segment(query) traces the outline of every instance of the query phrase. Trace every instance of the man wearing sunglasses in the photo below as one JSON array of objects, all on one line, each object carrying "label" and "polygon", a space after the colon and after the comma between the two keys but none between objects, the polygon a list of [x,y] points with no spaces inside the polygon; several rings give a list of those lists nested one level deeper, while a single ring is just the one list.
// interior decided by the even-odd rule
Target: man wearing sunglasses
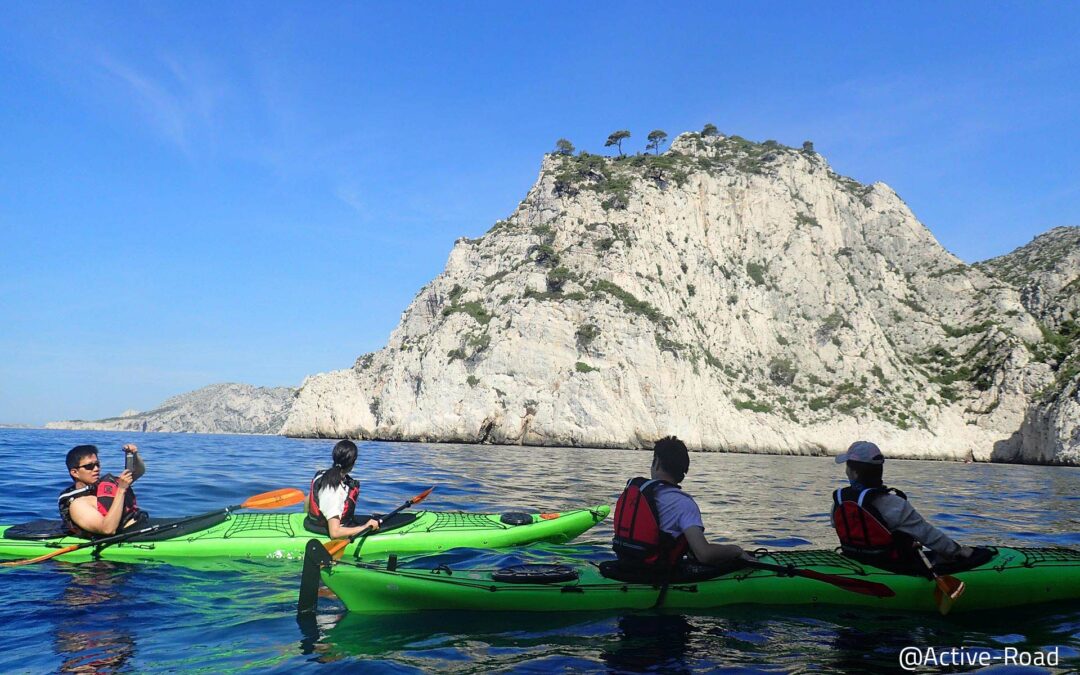
[{"label": "man wearing sunglasses", "polygon": [[79,445],[69,451],[66,458],[66,464],[73,483],[60,494],[58,502],[60,514],[65,528],[74,535],[89,538],[112,535],[124,529],[144,523],[149,516],[137,507],[135,495],[130,485],[145,472],[145,465],[140,457],[134,444],[128,444],[122,448],[131,458],[131,469],[126,469],[117,477],[110,474],[102,476],[97,446],[91,445]]}]

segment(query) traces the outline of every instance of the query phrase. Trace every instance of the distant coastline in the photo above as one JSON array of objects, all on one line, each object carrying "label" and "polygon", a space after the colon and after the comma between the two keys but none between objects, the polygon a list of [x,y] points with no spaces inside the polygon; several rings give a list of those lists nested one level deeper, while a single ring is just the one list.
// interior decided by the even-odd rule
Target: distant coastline
[{"label": "distant coastline", "polygon": [[[430,440],[370,439],[353,438],[358,442],[431,445],[456,445],[470,447],[496,447],[519,448],[523,447],[579,450],[622,450],[628,452],[648,452],[648,447],[608,445],[587,446],[583,445],[568,446],[564,445],[508,444],[481,443],[452,440]],[[22,429],[31,430],[119,434],[173,434],[219,436],[279,436],[283,438],[295,438],[299,440],[324,441],[338,440],[338,437],[297,437],[266,433],[176,431],[137,431],[133,430],[47,427],[0,425],[0,429]],[[912,456],[902,452],[890,453],[886,448],[885,453],[890,460],[949,462],[957,463],[1031,465],[1076,468],[1076,464],[1058,461],[1048,461],[1034,464],[1030,461],[970,458],[938,455]],[[736,448],[725,449],[707,448],[690,448],[692,453],[831,458],[838,453],[824,450],[813,452],[795,452],[783,449],[776,450]]]}]

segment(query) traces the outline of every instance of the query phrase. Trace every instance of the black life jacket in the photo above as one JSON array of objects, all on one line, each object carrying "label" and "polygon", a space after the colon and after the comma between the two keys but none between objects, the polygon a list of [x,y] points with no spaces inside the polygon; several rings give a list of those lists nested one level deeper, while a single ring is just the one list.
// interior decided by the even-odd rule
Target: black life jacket
[{"label": "black life jacket", "polygon": [[844,554],[871,563],[875,560],[885,562],[905,562],[915,558],[915,548],[917,544],[911,536],[902,532],[890,530],[882,516],[873,503],[879,496],[892,493],[906,500],[906,495],[900,490],[883,486],[875,488],[864,488],[849,486],[835,491],[833,495],[832,519]]},{"label": "black life jacket", "polygon": [[[96,508],[104,516],[108,515],[119,487],[116,477],[111,474],[107,474],[98,480],[95,484],[77,488],[74,482],[58,496],[58,506],[63,526],[67,531],[77,536],[88,538],[102,536],[87,532],[78,527],[70,517],[70,506],[73,500],[89,495],[94,495],[97,499]],[[132,519],[138,519],[142,512],[138,509],[136,496],[134,490],[130,487],[125,491],[123,511],[117,532]]]},{"label": "black life jacket", "polygon": [[[360,489],[360,483],[348,475],[344,475],[344,482],[347,489],[343,511],[340,517],[340,523],[345,526],[354,525],[354,517]],[[314,521],[323,528],[328,527],[328,523],[319,506],[317,500],[316,483],[326,470],[316,472],[312,480],[309,492],[307,509],[308,513],[308,518]]]},{"label": "black life jacket", "polygon": [[660,568],[674,567],[686,552],[688,543],[684,535],[676,537],[661,530],[659,513],[656,502],[656,492],[662,484],[678,489],[676,485],[658,480],[649,480],[643,477],[637,477],[630,480],[617,502],[615,510],[613,548],[621,562]]}]

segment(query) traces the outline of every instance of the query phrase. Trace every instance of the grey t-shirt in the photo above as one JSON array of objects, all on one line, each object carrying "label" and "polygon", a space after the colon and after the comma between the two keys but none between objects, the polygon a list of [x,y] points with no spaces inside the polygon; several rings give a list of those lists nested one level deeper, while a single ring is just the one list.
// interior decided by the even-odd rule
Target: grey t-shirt
[{"label": "grey t-shirt", "polygon": [[939,554],[948,557],[956,557],[961,546],[937,528],[928,523],[911,505],[907,500],[893,494],[886,494],[877,497],[872,503],[886,522],[884,524],[892,530],[906,533],[927,547]]},{"label": "grey t-shirt", "polygon": [[889,493],[874,497],[872,503],[884,520],[884,525],[892,531],[898,531],[909,535],[931,550],[946,557],[956,557],[961,546],[937,528],[928,523],[911,505],[907,500],[896,495]]},{"label": "grey t-shirt", "polygon": [[662,483],[655,492],[655,499],[660,519],[660,526],[661,530],[675,537],[682,535],[689,527],[700,527],[704,529],[700,510],[693,498],[678,488]]}]

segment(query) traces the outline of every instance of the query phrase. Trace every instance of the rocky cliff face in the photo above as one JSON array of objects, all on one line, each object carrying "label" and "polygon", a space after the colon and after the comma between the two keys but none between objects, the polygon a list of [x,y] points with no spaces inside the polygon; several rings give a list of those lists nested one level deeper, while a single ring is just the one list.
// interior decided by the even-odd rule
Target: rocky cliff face
[{"label": "rocky cliff face", "polygon": [[457,241],[444,272],[419,292],[384,349],[364,356],[350,369],[308,377],[282,429],[283,434],[415,440],[636,447],[673,432],[698,449],[791,453],[835,452],[858,438],[873,438],[894,456],[991,459],[1033,454],[1020,431],[1034,396],[1056,385],[1055,364],[1040,351],[1047,342],[1038,320],[1024,303],[1025,292],[989,268],[967,266],[943,249],[888,185],[862,185],[833,172],[820,155],[767,142],[758,145],[737,137],[682,135],[659,157],[546,156],[537,183],[514,213],[479,239]]},{"label": "rocky cliff face", "polygon": [[168,399],[159,407],[147,412],[127,411],[118,417],[92,421],[65,421],[47,423],[46,428],[92,430],[107,430],[171,432],[275,434],[279,432],[295,398],[296,389],[285,387],[268,388],[226,383],[213,385]]},{"label": "rocky cliff face", "polygon": [[1038,237],[1029,244],[1007,255],[981,263],[980,267],[1008,282],[1020,291],[1023,303],[1030,313],[1038,319],[1045,340],[1033,348],[1039,358],[1054,369],[1054,381],[1036,394],[1021,431],[1023,446],[999,453],[1000,460],[1023,460],[1080,464],[1080,227],[1060,227]]}]

